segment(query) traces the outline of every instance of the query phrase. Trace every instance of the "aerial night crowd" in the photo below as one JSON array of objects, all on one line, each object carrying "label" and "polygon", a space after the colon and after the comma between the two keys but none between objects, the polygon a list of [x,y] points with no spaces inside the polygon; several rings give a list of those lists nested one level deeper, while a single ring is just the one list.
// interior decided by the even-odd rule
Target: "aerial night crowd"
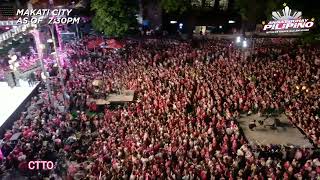
[{"label": "aerial night crowd", "polygon": [[[128,40],[124,49],[119,51],[96,49],[94,54],[86,48],[88,37],[78,42],[70,43],[65,47],[70,55],[70,61],[63,72],[64,88],[57,77],[52,77],[51,87],[53,97],[50,102],[46,89],[32,99],[30,106],[6,133],[3,141],[1,171],[5,172],[14,169],[33,179],[42,179],[46,177],[50,179],[126,179],[134,180],[151,179],[181,179],[185,180],[236,179],[320,179],[320,162],[318,149],[320,145],[320,62],[320,49],[312,46],[300,46],[294,42],[284,41],[276,43],[265,40],[257,40],[254,48],[249,55],[226,40],[217,40],[181,41],[166,39]],[[296,147],[289,145],[271,145],[266,146],[249,144],[237,122],[241,114],[245,115],[249,112],[264,114],[272,110],[285,113],[293,124],[303,131],[315,148]],[[120,89],[128,89],[135,90],[135,100],[131,103],[113,108],[101,108],[88,100]],[[28,161],[37,160],[52,160],[56,164],[54,170],[46,171],[28,170]],[[22,136],[15,147],[10,146],[10,139],[13,134],[22,131]],[[102,88],[95,87],[91,82],[98,79],[103,81]]]}]

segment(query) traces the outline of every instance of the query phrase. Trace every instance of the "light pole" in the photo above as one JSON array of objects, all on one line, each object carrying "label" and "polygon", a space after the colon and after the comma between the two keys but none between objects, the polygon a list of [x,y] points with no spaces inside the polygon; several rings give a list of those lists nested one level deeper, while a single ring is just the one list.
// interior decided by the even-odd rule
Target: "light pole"
[{"label": "light pole", "polygon": [[63,91],[65,91],[64,86],[64,81],[62,71],[61,63],[58,48],[57,50],[56,40],[54,34],[54,30],[52,26],[49,26],[49,28],[51,35],[52,40],[55,52],[54,54],[56,62],[57,62],[59,75],[60,83],[62,89],[63,87]]},{"label": "light pole", "polygon": [[53,102],[52,93],[50,85],[50,81],[48,72],[47,72],[43,62],[43,54],[44,44],[41,43],[39,31],[36,29],[35,29],[31,31],[31,33],[34,37],[38,54],[39,60],[41,65],[42,73],[43,71],[42,78],[45,81],[47,90],[48,91],[49,103],[52,105]]},{"label": "light pole", "polygon": [[231,42],[228,49],[229,61],[231,60],[231,48],[232,44]]}]

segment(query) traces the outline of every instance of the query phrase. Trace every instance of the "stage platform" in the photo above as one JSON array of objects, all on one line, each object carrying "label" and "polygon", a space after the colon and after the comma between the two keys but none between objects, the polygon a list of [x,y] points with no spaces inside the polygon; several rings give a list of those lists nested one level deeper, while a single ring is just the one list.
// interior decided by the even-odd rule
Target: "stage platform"
[{"label": "stage platform", "polygon": [[114,102],[132,102],[134,98],[134,91],[132,90],[125,90],[123,91],[119,94],[110,94],[107,98],[106,100],[111,103]]},{"label": "stage platform", "polygon": [[17,110],[25,107],[23,107],[26,102],[25,102],[37,88],[39,84],[39,82],[32,86],[29,86],[28,82],[20,80],[20,87],[18,87],[10,88],[6,82],[0,82],[0,130],[0,134],[1,138],[3,136],[3,132],[8,128],[8,126],[13,119],[11,121],[11,117],[15,118],[13,115],[15,114]]},{"label": "stage platform", "polygon": [[91,102],[95,102],[98,105],[108,105],[112,103],[123,103],[132,102],[134,99],[134,90],[125,90],[120,93],[109,94],[106,99],[92,99],[92,98],[87,101]]},{"label": "stage platform", "polygon": [[[305,135],[300,132],[298,128],[291,124],[285,114],[282,114],[276,117],[270,117],[265,121],[266,127],[262,126],[258,123],[259,120],[263,120],[267,117],[261,117],[256,114],[248,116],[244,115],[238,121],[246,137],[250,144],[265,145],[271,144],[288,145],[292,145],[296,146],[303,147],[313,148],[313,146]],[[274,118],[280,119],[280,125],[276,129],[272,129],[268,124],[273,123]],[[255,120],[257,127],[253,130],[249,130],[249,123]]]}]

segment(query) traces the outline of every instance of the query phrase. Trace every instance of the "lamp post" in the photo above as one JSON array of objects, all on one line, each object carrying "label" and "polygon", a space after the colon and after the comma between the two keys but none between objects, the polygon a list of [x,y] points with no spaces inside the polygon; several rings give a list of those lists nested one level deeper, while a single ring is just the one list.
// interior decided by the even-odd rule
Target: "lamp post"
[{"label": "lamp post", "polygon": [[242,43],[242,47],[245,48],[249,47],[248,46],[247,41],[245,39]]},{"label": "lamp post", "polygon": [[231,42],[228,49],[229,61],[231,60],[231,48],[232,44]]},{"label": "lamp post", "polygon": [[[59,54],[59,50],[57,49],[56,40],[54,34],[54,30],[52,26],[48,26],[51,34],[51,39],[47,40],[50,41],[52,41],[54,47],[55,53],[54,52],[55,59],[57,63],[58,67],[58,70],[60,82],[61,88],[63,88],[63,91],[65,95],[64,81],[62,71],[61,63]],[[63,98],[64,100],[64,95]]]},{"label": "lamp post", "polygon": [[[63,93],[64,93],[63,97],[63,101],[65,99],[64,96],[66,94],[64,86],[62,70],[61,69],[61,63],[59,53],[58,55],[59,51],[57,49],[56,42],[54,34],[54,27],[56,30],[57,34],[59,34],[58,29],[58,25],[56,24],[54,25],[48,25],[51,34],[51,38],[54,46],[55,54],[55,56],[54,54],[58,67],[59,76],[61,87],[62,89],[63,87]],[[54,7],[54,0],[49,0],[49,3],[48,8],[53,9]],[[62,50],[62,45],[61,38],[58,37],[59,46],[59,50]]]},{"label": "lamp post", "polygon": [[35,29],[31,31],[31,33],[34,37],[38,54],[39,59],[41,66],[42,71],[43,73],[41,75],[43,80],[45,81],[47,90],[48,92],[49,102],[52,106],[53,101],[51,88],[50,86],[50,82],[49,75],[44,65],[43,60],[43,54],[44,44],[41,44],[40,35],[38,30],[36,29]]}]

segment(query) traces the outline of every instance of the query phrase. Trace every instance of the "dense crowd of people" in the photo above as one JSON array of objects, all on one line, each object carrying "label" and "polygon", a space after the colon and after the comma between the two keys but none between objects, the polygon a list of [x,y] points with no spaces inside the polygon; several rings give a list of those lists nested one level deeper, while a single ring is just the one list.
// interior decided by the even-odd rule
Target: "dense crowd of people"
[{"label": "dense crowd of people", "polygon": [[5,68],[0,68],[0,81],[4,81],[5,79]]},{"label": "dense crowd of people", "polygon": [[5,79],[5,73],[7,69],[8,69],[10,68],[6,66],[9,66],[7,65],[2,57],[0,57],[0,81],[4,81]]},{"label": "dense crowd of people", "polygon": [[19,61],[19,71],[23,72],[26,71],[27,71],[37,66],[37,65],[39,66],[38,62],[38,58],[36,54],[29,54],[31,55],[22,56]]},{"label": "dense crowd of people", "polygon": [[[15,72],[17,76],[18,77],[22,79],[28,79],[24,73],[33,71],[36,69],[40,69],[41,63],[39,60],[37,53],[33,52],[31,52],[24,55],[19,55],[18,58],[17,62],[18,62],[17,68]],[[6,75],[11,69],[9,66],[8,59],[10,58],[6,57],[1,57],[0,64],[0,81],[3,82],[7,80]],[[46,57],[42,59],[42,61],[46,69],[51,70],[56,64],[53,56],[52,55]]]},{"label": "dense crowd of people", "polygon": [[[63,71],[64,88],[57,77],[51,78],[52,98],[44,91],[32,99],[30,106],[15,123],[12,129],[6,132],[2,149],[2,170],[15,168],[24,175],[39,178],[49,177],[55,179],[181,179],[186,180],[199,179],[203,180],[212,179],[320,179],[320,163],[317,149],[320,145],[319,105],[320,101],[319,65],[315,64],[320,55],[319,49],[312,47],[300,47],[292,42],[273,47],[263,47],[263,41],[257,41],[255,48],[248,54],[233,46],[226,40],[207,40],[184,42],[166,39],[151,39],[143,41],[129,40],[122,51],[103,51],[97,48],[94,54],[87,50],[85,40],[65,46],[70,55],[70,68]],[[240,115],[249,112],[265,114],[271,110],[281,111],[286,114],[291,122],[302,130],[314,145],[316,149],[279,145],[253,145],[248,143],[237,122]],[[96,104],[90,103],[87,99],[94,98],[99,94],[107,94],[119,89],[130,89],[136,92],[136,101],[114,108],[104,108],[101,113]],[[55,162],[55,169],[50,171],[27,170],[29,160],[50,160]],[[20,131],[22,136],[13,148],[10,143],[10,137]],[[97,79],[102,80],[103,84],[99,89],[91,83]]]}]

